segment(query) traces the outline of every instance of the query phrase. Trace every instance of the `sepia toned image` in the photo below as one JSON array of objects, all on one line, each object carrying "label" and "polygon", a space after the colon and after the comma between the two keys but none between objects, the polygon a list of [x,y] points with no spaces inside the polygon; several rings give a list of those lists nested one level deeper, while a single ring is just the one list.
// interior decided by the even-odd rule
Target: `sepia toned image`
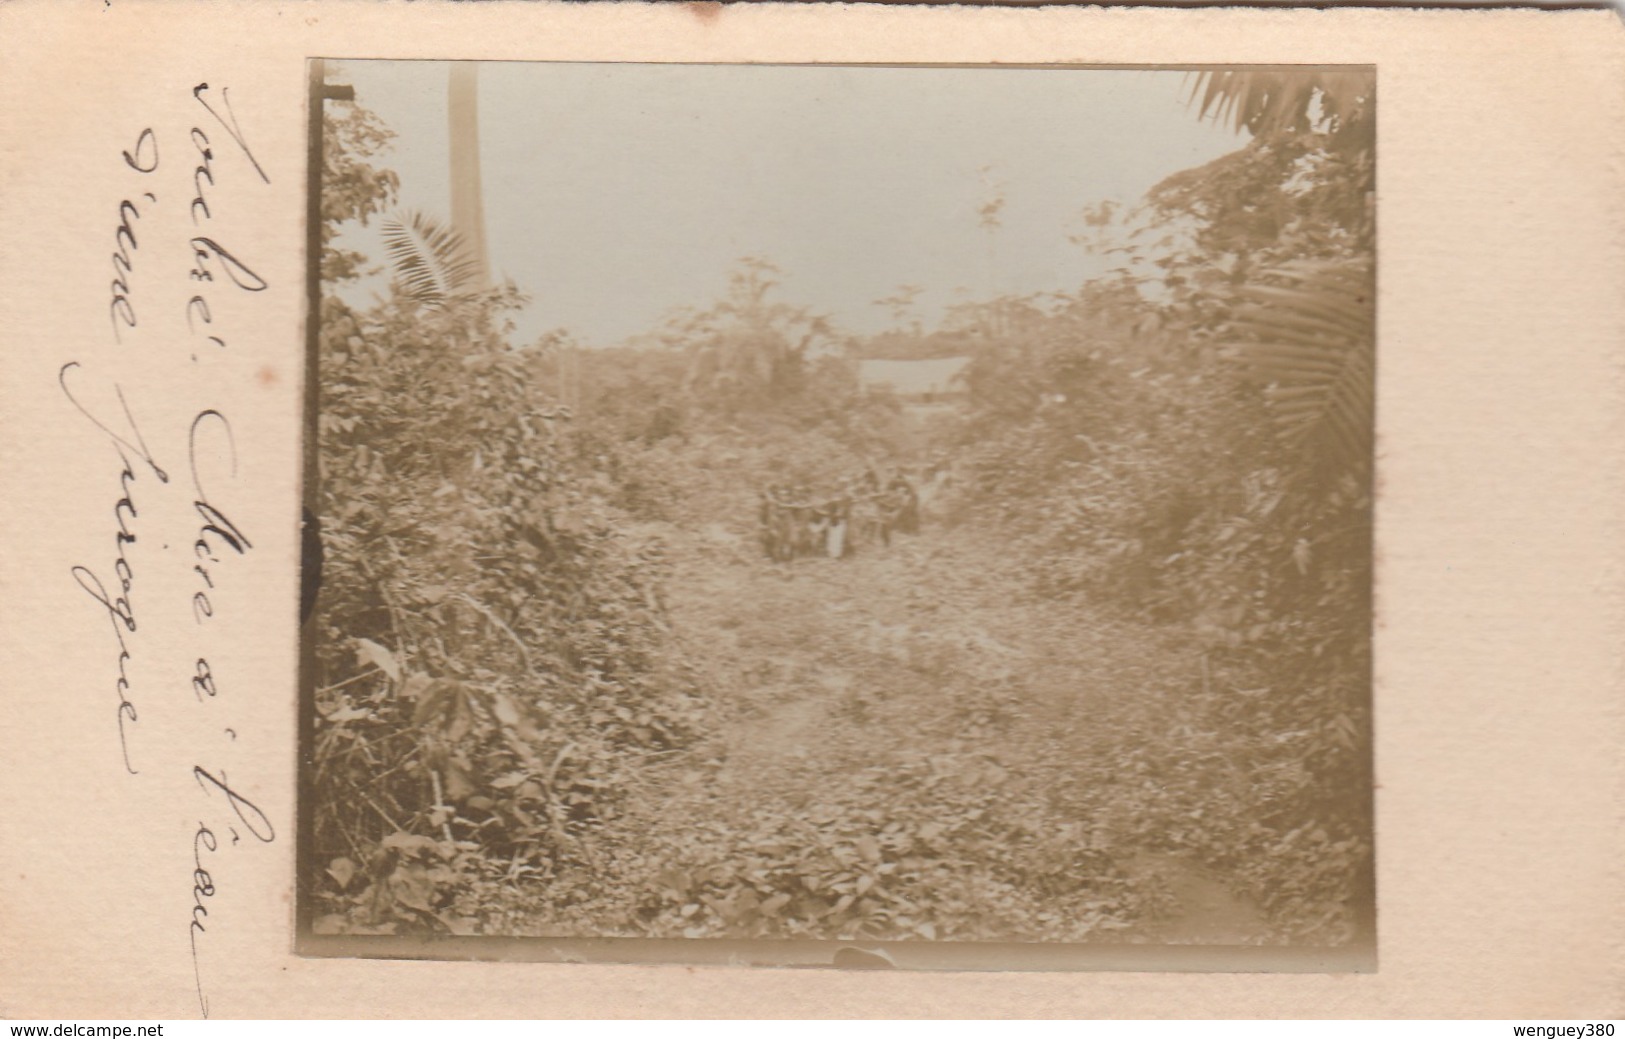
[{"label": "sepia toned image", "polygon": [[1375,944],[1371,629],[1375,311],[1375,71],[1368,66],[1157,68],[700,65],[332,60],[312,62],[311,286],[299,858],[300,950],[317,954],[666,959],[864,966],[1142,966],[1161,951],[1196,969],[1372,969]]}]

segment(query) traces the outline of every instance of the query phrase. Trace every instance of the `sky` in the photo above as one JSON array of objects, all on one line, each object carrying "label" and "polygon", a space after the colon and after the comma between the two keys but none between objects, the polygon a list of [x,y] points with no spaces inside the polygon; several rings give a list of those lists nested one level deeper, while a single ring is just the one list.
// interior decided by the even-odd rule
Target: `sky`
[{"label": "sky", "polygon": [[[1133,203],[1160,179],[1242,147],[1245,138],[1199,118],[1184,102],[1185,74],[1179,71],[499,62],[479,64],[480,146],[490,264],[533,299],[518,319],[517,343],[561,327],[581,343],[601,347],[654,329],[677,307],[703,307],[720,297],[739,258],[762,255],[784,270],[778,298],[830,316],[840,330],[867,335],[894,323],[889,308],[874,304],[907,283],[925,287],[911,317],[933,326],[947,305],[1007,293],[1069,291],[1102,272],[1105,263],[1068,239],[1080,231],[1083,207],[1106,199]],[[450,218],[446,64],[426,61],[346,61],[328,69],[329,81],[354,85],[357,100],[397,133],[390,152],[373,159],[401,176],[400,207]],[[347,243],[381,259],[375,232],[354,232]],[[984,227],[979,210],[1003,196],[996,230]]]}]

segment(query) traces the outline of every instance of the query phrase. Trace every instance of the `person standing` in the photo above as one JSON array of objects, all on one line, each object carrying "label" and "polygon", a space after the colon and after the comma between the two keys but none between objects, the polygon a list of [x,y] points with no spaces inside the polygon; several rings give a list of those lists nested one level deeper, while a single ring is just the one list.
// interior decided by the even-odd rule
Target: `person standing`
[{"label": "person standing", "polygon": [[850,512],[850,502],[843,497],[837,500],[830,506],[831,514],[827,536],[827,554],[832,559],[840,559],[849,553],[847,540]]}]

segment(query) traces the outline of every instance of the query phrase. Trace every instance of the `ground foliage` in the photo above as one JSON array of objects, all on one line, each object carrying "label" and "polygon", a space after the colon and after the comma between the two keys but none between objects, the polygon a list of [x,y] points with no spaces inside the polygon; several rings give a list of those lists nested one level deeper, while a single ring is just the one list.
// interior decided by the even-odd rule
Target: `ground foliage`
[{"label": "ground foliage", "polygon": [[[1253,131],[1238,153],[1164,181],[1138,210],[1092,209],[1093,244],[1122,260],[1114,275],[1064,295],[961,306],[936,329],[905,323],[877,337],[839,337],[822,316],[779,300],[771,263],[746,259],[724,296],[617,350],[580,350],[562,333],[516,351],[505,316],[521,300],[505,286],[427,300],[401,284],[375,306],[357,310],[331,291],[361,273],[365,258],[335,249],[331,227],[387,212],[396,181],[367,162],[387,133],[359,109],[335,104],[325,135],[321,459],[326,577],[313,627],[317,657],[311,890],[323,931],[1181,941],[1175,871],[1222,878],[1238,901],[1228,940],[1346,942],[1370,923],[1371,158],[1368,77],[1327,83],[1198,81],[1200,103]],[[919,537],[848,560],[769,566],[754,546],[755,491],[769,482],[827,486],[863,467],[930,461],[950,474]],[[964,407],[928,423],[857,383],[858,359],[970,355]]]},{"label": "ground foliage", "polygon": [[[483,882],[552,877],[593,864],[598,831],[617,813],[628,763],[682,746],[703,727],[704,706],[681,659],[669,650],[659,588],[668,566],[659,543],[639,536],[616,501],[615,487],[571,437],[567,410],[539,389],[509,345],[504,315],[517,301],[511,289],[495,288],[448,305],[428,305],[399,290],[372,309],[357,311],[331,293],[322,299],[321,483],[325,573],[316,616],[315,857],[326,866],[323,927],[364,932],[409,929],[473,930],[485,905]],[[352,114],[327,144],[367,154],[366,122]],[[328,217],[362,218],[380,210],[375,196],[340,194]]]}]

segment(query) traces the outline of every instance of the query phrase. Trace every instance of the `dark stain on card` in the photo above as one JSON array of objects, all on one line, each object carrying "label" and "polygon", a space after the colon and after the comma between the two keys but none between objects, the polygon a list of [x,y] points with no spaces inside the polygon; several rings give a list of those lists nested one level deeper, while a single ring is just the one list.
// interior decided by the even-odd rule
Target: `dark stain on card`
[{"label": "dark stain on card", "polygon": [[723,10],[723,4],[718,0],[689,0],[684,6],[705,25],[713,25],[720,17]]}]

